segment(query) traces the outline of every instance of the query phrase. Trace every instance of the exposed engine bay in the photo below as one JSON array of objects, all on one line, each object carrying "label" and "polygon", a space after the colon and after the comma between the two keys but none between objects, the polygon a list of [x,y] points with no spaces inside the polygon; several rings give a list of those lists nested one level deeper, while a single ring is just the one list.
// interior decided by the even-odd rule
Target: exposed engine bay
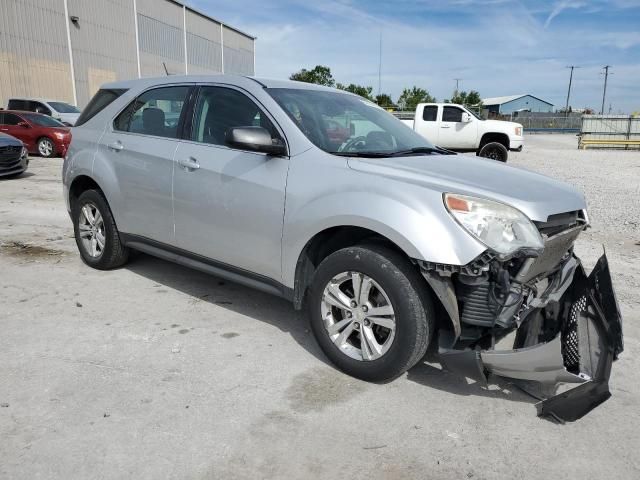
[{"label": "exposed engine bay", "polygon": [[[444,368],[486,384],[488,373],[510,378],[524,390],[541,400],[537,405],[538,415],[551,417],[560,421],[577,420],[610,397],[608,382],[612,363],[623,350],[621,318],[610,275],[606,255],[602,255],[588,277],[580,261],[574,254],[573,245],[579,234],[589,225],[582,211],[550,216],[547,222],[535,224],[545,241],[542,252],[521,250],[506,259],[489,250],[464,267],[419,262],[422,273],[440,300],[451,320],[451,326],[441,325],[439,332],[439,357]],[[570,384],[578,384],[576,388],[566,389]]]}]

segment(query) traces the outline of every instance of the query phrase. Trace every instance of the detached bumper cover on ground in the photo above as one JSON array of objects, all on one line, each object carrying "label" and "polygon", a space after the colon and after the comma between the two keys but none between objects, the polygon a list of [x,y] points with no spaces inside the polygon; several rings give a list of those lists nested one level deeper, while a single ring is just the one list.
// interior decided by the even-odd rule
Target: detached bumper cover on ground
[{"label": "detached bumper cover on ground", "polygon": [[[579,259],[572,255],[557,274],[558,287],[549,294],[543,307],[544,313],[524,316],[517,328],[515,344],[517,348],[510,350],[483,349],[476,345],[474,349],[453,349],[441,348],[440,355],[441,362],[445,368],[486,384],[488,373],[512,379],[525,390],[542,400],[537,405],[538,415],[553,418],[560,421],[575,421],[611,397],[608,385],[612,363],[623,350],[622,325],[620,312],[612,285],[607,258],[604,253],[588,277]],[[578,386],[567,390],[573,384]]]}]

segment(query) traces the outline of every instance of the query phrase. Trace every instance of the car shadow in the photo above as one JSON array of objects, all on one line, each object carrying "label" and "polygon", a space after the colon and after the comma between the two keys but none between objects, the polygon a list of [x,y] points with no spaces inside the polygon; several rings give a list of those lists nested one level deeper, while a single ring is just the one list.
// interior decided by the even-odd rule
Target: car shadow
[{"label": "car shadow", "polygon": [[8,181],[12,180],[28,178],[28,177],[35,176],[35,174],[29,171],[28,171],[18,174],[10,176],[2,176],[0,177],[0,181],[4,180]]},{"label": "car shadow", "polygon": [[[289,301],[195,270],[135,251],[133,257],[125,268],[158,284],[181,292],[191,297],[190,303],[206,302],[271,325],[288,334],[303,348],[323,363],[335,368],[328,360],[317,344],[310,330],[306,311],[295,311]],[[535,399],[521,390],[514,384],[502,378],[493,376],[489,378],[489,386],[484,386],[460,376],[435,367],[437,363],[437,352],[432,345],[424,358],[415,366],[407,372],[407,379],[425,386],[457,395],[469,396],[473,395],[494,398],[500,398],[518,402],[535,403]]]},{"label": "car shadow", "polygon": [[407,372],[407,379],[425,386],[457,395],[466,396],[479,396],[533,404],[539,401],[522,390],[518,385],[503,378],[492,375],[488,377],[488,385],[483,385],[479,383],[435,366],[435,363],[439,365],[436,353],[430,352],[416,365]]},{"label": "car shadow", "polygon": [[192,297],[190,303],[206,302],[236,313],[247,316],[271,325],[288,334],[301,346],[319,360],[326,364],[330,364],[317,344],[310,330],[308,320],[304,311],[295,311],[290,301],[268,294],[186,267],[138,252],[136,252],[125,268],[132,272],[163,286],[174,289]]}]

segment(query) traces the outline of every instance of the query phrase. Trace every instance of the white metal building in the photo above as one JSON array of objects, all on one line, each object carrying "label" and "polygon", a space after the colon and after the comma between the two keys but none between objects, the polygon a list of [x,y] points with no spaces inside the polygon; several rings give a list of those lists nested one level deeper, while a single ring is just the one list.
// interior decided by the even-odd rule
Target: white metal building
[{"label": "white metal building", "polygon": [[0,0],[0,107],[6,107],[8,97],[36,97],[62,100],[83,107],[103,83],[123,79],[170,74],[202,74],[225,73],[253,75],[255,62],[255,38],[177,0]]}]

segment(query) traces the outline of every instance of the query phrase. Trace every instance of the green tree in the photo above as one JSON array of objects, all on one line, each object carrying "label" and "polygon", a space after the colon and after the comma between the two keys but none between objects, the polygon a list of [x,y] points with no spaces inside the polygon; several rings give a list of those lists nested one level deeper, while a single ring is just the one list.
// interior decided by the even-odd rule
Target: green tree
[{"label": "green tree", "polygon": [[435,97],[431,96],[427,90],[414,86],[411,89],[405,88],[400,96],[398,100],[398,105],[405,110],[415,110],[415,109],[419,103],[432,103],[436,102]]},{"label": "green tree", "polygon": [[382,94],[377,95],[375,98],[375,102],[380,106],[384,108],[393,107],[394,105],[393,101],[390,95],[382,93]]},{"label": "green tree", "polygon": [[352,83],[348,85],[344,85],[340,83],[336,84],[336,88],[350,92],[359,95],[367,100],[374,101],[372,94],[372,87],[368,86],[364,86],[358,85]]},{"label": "green tree", "polygon": [[331,87],[335,86],[335,81],[332,75],[329,67],[318,65],[311,70],[303,69],[290,75],[290,80],[305,82]]},{"label": "green tree", "polygon": [[[472,90],[468,93],[464,91],[460,92],[454,92],[454,96],[451,98],[450,103],[460,104],[467,106],[482,106],[482,100],[479,93],[476,91]],[[449,101],[444,101],[447,103]]]}]

